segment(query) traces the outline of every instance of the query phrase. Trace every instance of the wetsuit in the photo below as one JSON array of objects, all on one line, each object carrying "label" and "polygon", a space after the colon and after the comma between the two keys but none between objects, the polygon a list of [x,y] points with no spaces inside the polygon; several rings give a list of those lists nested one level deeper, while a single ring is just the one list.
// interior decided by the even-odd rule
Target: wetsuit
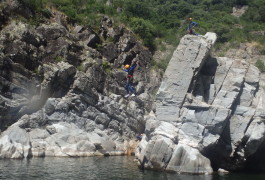
[{"label": "wetsuit", "polygon": [[128,95],[131,91],[132,94],[135,94],[135,90],[133,86],[132,87],[133,78],[133,74],[135,69],[137,65],[136,63],[132,64],[128,69],[124,69],[125,72],[127,72],[127,82],[125,88],[127,92]]},{"label": "wetsuit", "polygon": [[193,31],[193,27],[195,27],[199,24],[193,21],[192,20],[189,24],[187,29],[188,33],[188,34],[199,35]]}]

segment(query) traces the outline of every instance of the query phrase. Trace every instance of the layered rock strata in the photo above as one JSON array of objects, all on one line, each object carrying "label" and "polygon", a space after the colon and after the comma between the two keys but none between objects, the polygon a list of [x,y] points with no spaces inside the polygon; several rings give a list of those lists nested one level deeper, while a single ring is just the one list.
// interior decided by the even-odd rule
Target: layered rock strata
[{"label": "layered rock strata", "polygon": [[[4,22],[1,27],[0,48],[0,121],[1,134],[0,139],[0,158],[21,158],[53,156],[84,156],[125,154],[135,146],[135,137],[144,131],[145,125],[144,116],[149,113],[152,108],[152,98],[150,94],[158,87],[160,79],[160,73],[149,68],[152,58],[151,53],[139,43],[131,32],[122,26],[114,26],[112,20],[107,17],[102,18],[99,33],[95,33],[91,28],[68,22],[66,16],[53,9],[48,9],[51,17],[43,19],[43,23],[34,25],[16,20],[14,16],[24,18],[31,18],[35,13],[25,6],[25,11],[29,11],[29,17],[20,11],[22,1],[12,0],[3,2],[1,18]],[[122,71],[122,65],[129,64],[134,60],[139,60],[139,65],[135,71],[134,82],[138,97],[123,98],[126,93],[124,88],[126,81],[126,72]]]},{"label": "layered rock strata", "polygon": [[[151,169],[171,171],[182,173],[211,173],[219,168],[231,171],[235,171],[247,169],[254,163],[260,164],[254,168],[260,170],[264,169],[261,160],[265,158],[261,152],[264,147],[264,135],[265,131],[264,126],[264,90],[259,86],[260,74],[258,69],[244,60],[214,57],[210,57],[210,51],[216,39],[215,33],[207,33],[204,37],[187,35],[183,37],[169,64],[156,97],[156,112],[150,116],[146,124],[145,135],[139,146],[137,154],[139,162],[139,166],[146,169]],[[257,157],[261,158],[259,161]]]}]

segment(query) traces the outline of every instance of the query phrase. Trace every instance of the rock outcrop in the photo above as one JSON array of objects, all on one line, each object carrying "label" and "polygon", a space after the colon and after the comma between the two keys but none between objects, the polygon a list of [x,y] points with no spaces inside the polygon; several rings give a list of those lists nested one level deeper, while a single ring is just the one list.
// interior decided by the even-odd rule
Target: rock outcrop
[{"label": "rock outcrop", "polygon": [[264,123],[264,90],[259,86],[260,74],[258,69],[254,66],[242,59],[233,59],[222,57],[211,57],[210,50],[216,39],[215,33],[207,33],[204,37],[188,35],[183,37],[169,64],[156,97],[156,109],[155,114],[151,114],[146,124],[145,135],[139,146],[136,154],[138,158],[140,167],[147,169],[154,169],[178,172],[179,173],[210,173],[221,168],[230,171],[237,171],[246,169],[255,166],[254,170],[264,170],[264,163],[262,163],[264,156],[261,152],[264,148],[264,136],[265,132]]},{"label": "rock outcrop", "polygon": [[238,17],[242,16],[247,10],[248,8],[248,6],[244,5],[246,6],[239,6],[233,7],[233,10],[232,15]]},{"label": "rock outcrop", "polygon": [[[123,154],[135,146],[135,136],[145,130],[145,121],[144,116],[152,110],[152,98],[150,94],[159,86],[160,76],[156,71],[149,68],[152,58],[151,53],[136,40],[132,32],[121,26],[114,27],[112,20],[107,17],[103,17],[98,35],[91,28],[75,24],[67,23],[67,18],[61,13],[51,8],[49,19],[44,19],[43,23],[36,25],[28,24],[12,18],[14,15],[29,18],[35,13],[29,9],[29,17],[19,12],[19,8],[25,5],[21,1],[13,0],[4,2],[1,16],[5,23],[1,25],[0,52],[0,126],[2,132],[0,138],[0,158],[23,158],[53,156],[79,156],[112,155]],[[123,98],[126,93],[124,87],[126,80],[126,73],[120,69],[122,65],[130,63],[134,60],[139,60],[139,65],[135,72],[134,81],[137,92],[137,97]]]},{"label": "rock outcrop", "polygon": [[[136,152],[140,168],[171,171],[179,173],[189,173],[198,174],[211,173],[216,170],[224,171],[255,170],[264,170],[265,128],[264,91],[260,83],[260,74],[257,68],[246,61],[248,59],[235,59],[224,57],[212,57],[210,51],[216,40],[216,35],[208,32],[204,37],[188,35],[183,37],[169,64],[160,87],[157,93],[155,107],[152,95],[158,87],[161,79],[159,70],[151,69],[152,54],[139,43],[131,32],[122,26],[114,26],[112,20],[107,17],[103,17],[98,33],[87,27],[69,23],[65,15],[53,9],[49,9],[49,15],[38,25],[19,21],[17,17],[28,19],[34,16],[34,12],[21,1],[17,0],[3,1],[0,16],[0,127],[1,131],[0,140],[0,158],[24,158],[54,156],[65,156],[69,157],[84,156],[131,154],[138,142],[134,140],[137,134],[145,132]],[[134,59],[141,62],[135,72],[134,80],[137,93],[137,97],[124,98],[125,92],[124,88],[126,73],[121,70],[122,65],[131,63]]]}]

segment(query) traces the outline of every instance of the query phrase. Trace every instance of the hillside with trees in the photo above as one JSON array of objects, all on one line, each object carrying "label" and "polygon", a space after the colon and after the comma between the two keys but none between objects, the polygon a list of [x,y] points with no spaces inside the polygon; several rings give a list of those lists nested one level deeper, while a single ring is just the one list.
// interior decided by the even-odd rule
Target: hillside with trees
[{"label": "hillside with trees", "polygon": [[[0,0],[0,141],[0,159],[3,158],[62,157],[102,156],[134,154],[139,157],[138,165],[147,169],[174,171],[181,173],[212,173],[220,168],[229,171],[259,170],[264,172],[265,163],[265,120],[265,73],[260,73],[259,69],[265,71],[264,60],[264,0],[242,1],[214,0],[174,0],[56,0]],[[200,24],[195,31],[206,36],[185,35],[189,17]],[[141,143],[134,140],[141,135]]]},{"label": "hillside with trees", "polygon": [[[178,38],[186,33],[187,17],[194,17],[192,18],[201,25],[196,29],[201,35],[208,31],[212,31],[218,33],[218,41],[222,43],[230,41],[236,43],[250,41],[259,41],[264,47],[265,37],[251,32],[257,31],[261,31],[265,29],[265,1],[261,0],[22,0],[43,15],[50,13],[47,8],[53,6],[64,12],[74,21],[89,25],[96,29],[100,18],[104,14],[108,15],[122,23],[124,23],[132,29],[144,42],[144,44],[150,48],[155,48],[156,43],[155,39],[162,39],[172,44],[176,43],[176,34]],[[236,17],[231,15],[233,7],[247,5],[250,7],[242,17]]]}]

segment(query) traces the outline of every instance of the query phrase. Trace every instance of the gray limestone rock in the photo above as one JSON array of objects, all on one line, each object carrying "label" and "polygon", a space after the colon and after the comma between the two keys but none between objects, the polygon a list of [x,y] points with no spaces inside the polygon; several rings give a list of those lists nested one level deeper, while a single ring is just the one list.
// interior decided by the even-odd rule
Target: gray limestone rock
[{"label": "gray limestone rock", "polygon": [[[69,23],[69,19],[62,13],[53,9],[49,9],[46,15],[38,25],[28,24],[17,19],[13,20],[15,16],[31,17],[34,13],[18,0],[12,0],[3,4],[3,9],[0,13],[1,28],[0,45],[0,131],[14,133],[17,129],[23,138],[25,133],[29,135],[29,149],[33,156],[81,156],[102,155],[108,153],[112,155],[123,154],[128,151],[128,142],[144,131],[146,121],[144,117],[153,107],[153,95],[160,82],[161,72],[151,69],[152,54],[138,41],[134,34],[123,26],[114,26],[114,21],[107,17],[103,17],[99,34],[87,26]],[[137,90],[137,97],[125,99],[126,72],[122,71],[121,66],[125,64],[129,64],[134,60],[139,60],[139,65],[135,71],[134,86]],[[30,157],[27,152],[19,151],[23,147],[28,148],[25,144],[9,142],[8,148],[1,152],[0,157]],[[13,137],[3,136],[0,140],[7,141]],[[14,149],[19,149],[13,156]]]},{"label": "gray limestone rock", "polygon": [[3,158],[28,158],[32,157],[31,147],[30,138],[29,134],[26,132],[27,131],[16,126],[13,126],[8,129],[8,130],[1,134],[0,139],[0,157]]},{"label": "gray limestone rock", "polygon": [[197,149],[192,148],[189,146],[182,144],[178,144],[176,147],[168,164],[166,170],[175,172],[180,173],[200,174],[209,174],[213,172],[210,162],[210,160],[202,155],[201,154]]},{"label": "gray limestone rock", "polygon": [[[265,142],[264,138],[265,98],[258,69],[248,63],[248,60],[215,57],[211,57],[211,49],[216,40],[216,33],[208,33],[204,36],[197,36],[187,35],[183,37],[169,64],[160,87],[161,71],[150,68],[152,59],[151,53],[141,45],[129,30],[122,26],[114,27],[112,20],[107,17],[103,17],[101,24],[99,35],[89,28],[77,25],[72,26],[67,25],[67,19],[61,13],[51,12],[52,20],[36,26],[20,22],[7,18],[12,13],[28,17],[33,15],[29,9],[25,8],[28,16],[23,13],[19,1],[12,0],[0,15],[0,20],[9,23],[1,24],[0,51],[0,123],[2,132],[0,136],[0,158],[21,158],[53,156],[66,156],[66,157],[122,154],[131,151],[130,142],[138,134],[145,132],[136,152],[140,166],[151,169],[173,171],[180,173],[209,173],[220,168],[231,171],[245,169],[257,164],[257,169],[264,169],[264,157]],[[120,68],[123,64],[129,64],[134,60],[138,60],[139,64],[134,74],[134,85],[137,91],[137,97],[123,98],[126,92],[124,88],[126,75]],[[152,95],[159,87],[156,99]]]},{"label": "gray limestone rock", "polygon": [[[221,168],[229,171],[240,170],[251,167],[255,162],[259,164],[258,169],[262,170],[262,160],[264,156],[261,152],[265,149],[264,130],[264,90],[259,87],[260,74],[256,67],[253,66],[244,60],[218,57],[210,57],[210,51],[212,46],[216,39],[215,34],[209,33],[203,37],[187,35],[183,37],[170,62],[165,73],[163,80],[157,94],[155,114],[148,117],[145,130],[145,136],[138,147],[136,155],[139,161],[139,166],[145,168],[172,171],[179,173],[190,173],[207,174],[212,172]],[[166,148],[161,152],[156,149],[157,145],[164,143]],[[167,157],[168,148],[170,148],[170,153]],[[151,153],[156,153],[157,158]]]},{"label": "gray limestone rock", "polygon": [[[177,121],[178,117],[180,116],[179,111],[183,104],[185,99],[185,95],[189,89],[190,85],[194,83],[193,81],[196,76],[207,58],[211,48],[213,44],[207,43],[207,39],[190,35],[182,37],[180,44],[174,53],[170,61],[167,69],[164,75],[163,80],[157,94],[156,99],[156,114],[158,120],[167,121]],[[211,35],[214,37],[213,42],[216,38],[216,35]],[[182,70],[185,69],[185,71]]]},{"label": "gray limestone rock", "polygon": [[65,27],[57,23],[53,23],[48,25],[44,24],[42,25],[37,28],[37,32],[42,35],[45,39],[50,40],[54,40],[59,38],[59,37],[67,35],[67,31]]},{"label": "gray limestone rock", "polygon": [[140,159],[142,163],[141,166],[142,166],[147,169],[152,169],[159,170],[164,169],[167,165],[171,157],[173,152],[173,148],[174,144],[171,140],[167,138],[163,138],[163,136],[156,136],[156,137],[148,142],[144,148],[140,153],[143,153],[144,151],[144,156],[140,155]]}]

